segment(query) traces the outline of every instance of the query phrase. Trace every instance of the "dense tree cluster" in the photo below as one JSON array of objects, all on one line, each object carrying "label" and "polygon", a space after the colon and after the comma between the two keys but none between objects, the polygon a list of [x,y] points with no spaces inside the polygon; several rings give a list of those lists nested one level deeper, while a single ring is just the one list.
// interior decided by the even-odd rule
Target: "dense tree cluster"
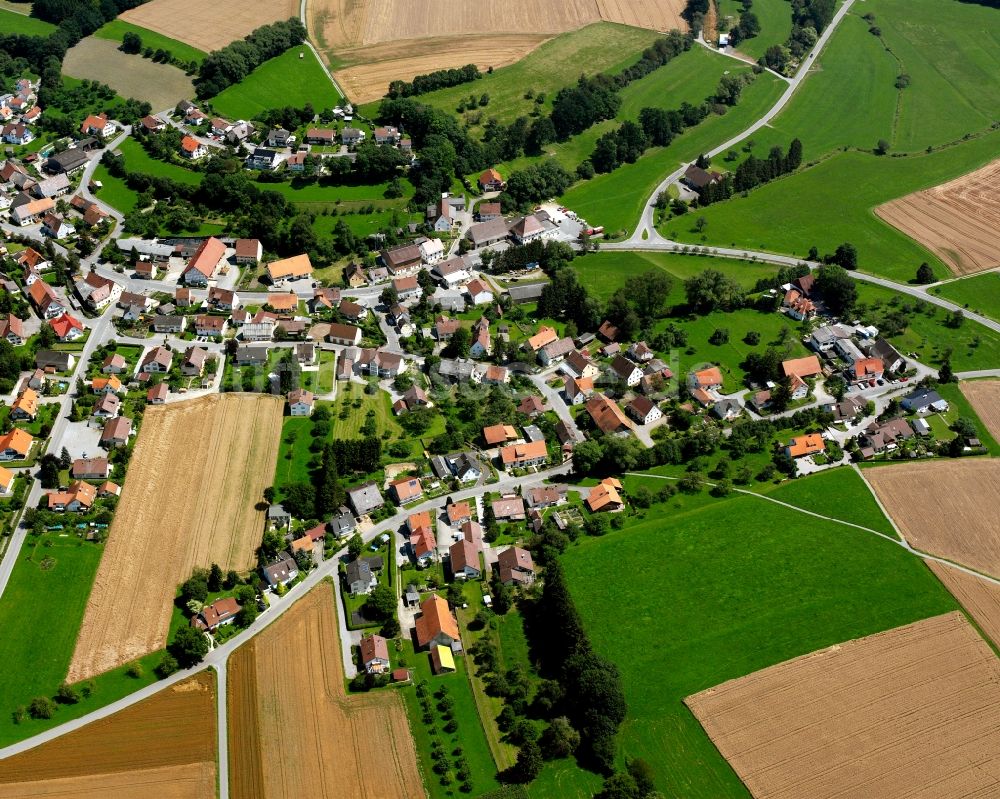
[{"label": "dense tree cluster", "polygon": [[283,53],[291,47],[301,44],[306,38],[306,29],[298,18],[291,18],[285,21],[259,27],[245,37],[209,54],[200,65],[197,77],[194,82],[198,98],[209,98],[219,93],[229,86],[240,82],[264,62]]},{"label": "dense tree cluster", "polygon": [[685,281],[684,287],[688,307],[691,312],[703,315],[719,310],[728,312],[741,308],[745,301],[745,292],[739,283],[734,279],[717,270],[707,269]]},{"label": "dense tree cluster", "polygon": [[734,173],[727,174],[719,181],[710,183],[699,189],[699,205],[705,205],[731,198],[733,194],[747,191],[794,171],[802,164],[802,143],[797,137],[792,140],[786,153],[781,152],[780,147],[772,147],[766,159],[760,159],[751,154],[738,166]]},{"label": "dense tree cluster", "polygon": [[533,164],[521,170],[513,172],[508,178],[506,191],[500,196],[501,203],[505,211],[519,208],[563,194],[573,182],[573,178],[564,168],[554,161],[548,160],[537,164]]},{"label": "dense tree cluster", "polygon": [[396,80],[390,82],[386,96],[392,98],[408,97],[422,94],[444,88],[471,82],[481,78],[482,74],[474,64],[469,64],[464,67],[438,70],[431,73],[415,76],[411,82]]}]

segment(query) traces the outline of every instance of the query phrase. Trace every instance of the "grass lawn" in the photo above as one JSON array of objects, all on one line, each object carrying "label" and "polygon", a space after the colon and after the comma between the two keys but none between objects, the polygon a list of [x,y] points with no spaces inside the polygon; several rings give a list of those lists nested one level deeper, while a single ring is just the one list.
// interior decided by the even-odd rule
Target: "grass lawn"
[{"label": "grass lawn", "polygon": [[327,394],[332,391],[335,380],[335,365],[336,357],[335,353],[323,350],[319,352],[318,371],[302,372],[301,377],[302,386],[317,394]]},{"label": "grass lawn", "polygon": [[[350,439],[359,437],[369,410],[375,411],[377,435],[380,436],[386,431],[392,432],[394,438],[403,437],[403,431],[396,421],[391,408],[391,400],[389,394],[379,389],[375,395],[366,394],[364,386],[354,382],[344,382],[339,388],[336,402],[332,410],[332,434],[335,439]],[[340,419],[341,409],[346,407],[350,410],[345,419]]]},{"label": "grass lawn", "polygon": [[568,190],[561,199],[562,203],[571,208],[593,225],[603,225],[611,233],[633,229],[649,196],[660,181],[680,166],[745,129],[771,107],[780,95],[784,83],[768,73],[763,73],[743,93],[740,103],[723,116],[710,116],[699,125],[686,131],[665,148],[652,148],[633,164],[624,165],[611,173],[580,182]]},{"label": "grass lawn", "polygon": [[16,726],[10,716],[16,707],[27,704],[37,696],[52,696],[65,678],[103,547],[81,541],[74,536],[61,537],[50,532],[39,537],[37,545],[25,544],[0,603],[0,625],[5,632],[0,638],[0,657],[5,666],[0,675],[0,745],[7,745],[94,710],[153,681],[152,668],[159,659],[158,653],[144,659],[145,677],[138,679],[127,678],[122,668],[95,678],[95,690],[91,697],[75,705],[61,705],[51,720],[27,720]]},{"label": "grass lawn", "polygon": [[311,50],[303,45],[291,48],[281,55],[264,62],[240,83],[230,86],[211,100],[210,105],[218,113],[231,119],[251,119],[264,110],[289,106],[301,108],[310,102],[317,111],[335,106],[342,99],[325,73]]},{"label": "grass lawn", "polygon": [[26,13],[19,13],[4,7],[0,7],[0,30],[8,34],[18,34],[28,36],[46,37],[56,30],[56,26],[42,20],[27,16],[30,6],[22,6]]},{"label": "grass lawn", "polygon": [[[441,742],[449,754],[459,745],[463,751],[463,757],[469,768],[475,796],[497,789],[496,768],[479,718],[467,673],[466,656],[455,655],[456,672],[437,676],[432,674],[429,656],[426,651],[414,652],[412,642],[407,640],[402,644],[406,666],[412,670],[414,685],[401,687],[427,790],[431,799],[439,799],[458,795],[456,783],[444,787],[432,769],[434,762],[430,756],[433,742]],[[436,706],[437,700],[432,694],[444,686],[454,702],[453,715],[458,724],[457,730],[450,734],[443,731],[444,722]],[[429,725],[424,723],[420,701],[416,694],[416,684],[426,682],[432,704],[433,722]]]},{"label": "grass lawn", "polygon": [[[656,518],[601,538],[584,540],[562,557],[578,609],[595,648],[615,662],[621,671],[630,713],[619,735],[624,756],[645,758],[653,767],[659,790],[669,797],[746,797],[750,795],[681,700],[690,694],[823,647],[955,609],[957,604],[921,562],[893,544],[869,534],[747,497],[738,497],[682,515]],[[623,627],[629,630],[628,647],[623,647]],[[609,571],[610,558],[619,566]]]},{"label": "grass lawn", "polygon": [[281,439],[275,471],[274,486],[279,489],[284,486],[296,483],[312,483],[309,464],[314,455],[310,451],[312,420],[307,417],[296,417],[286,416],[283,421]]},{"label": "grass lawn", "polygon": [[[744,41],[738,47],[739,51],[755,59],[763,55],[768,47],[775,44],[783,44],[787,39],[791,30],[791,10],[786,0],[754,0],[751,11],[757,16],[760,26],[760,35]],[[732,16],[734,25],[738,18],[743,5],[735,0],[719,0],[720,17]]]},{"label": "grass lawn", "polygon": [[155,50],[162,49],[170,52],[175,57],[184,62],[194,61],[200,64],[205,58],[206,53],[192,46],[150,30],[127,22],[121,19],[115,19],[98,29],[93,35],[100,38],[121,42],[125,34],[129,32],[138,34],[142,38],[143,47],[151,47]]},{"label": "grass lawn", "polygon": [[[946,352],[950,350],[953,370],[957,372],[1000,367],[1000,334],[967,319],[959,328],[948,327],[944,324],[948,311],[925,303],[925,313],[912,310],[906,313],[907,325],[902,333],[887,337],[903,353],[915,352],[918,360],[929,365],[938,365]],[[908,306],[912,309],[916,302],[885,288],[858,281],[858,306],[859,314],[864,320],[874,322],[891,311]]]},{"label": "grass lawn", "polygon": [[893,527],[880,509],[865,482],[855,470],[849,467],[841,467],[785,482],[778,486],[768,485],[761,488],[760,492],[775,499],[822,515],[836,518],[859,525],[896,537]]},{"label": "grass lawn", "polygon": [[969,310],[991,318],[995,320],[1000,320],[1000,274],[991,272],[973,277],[960,279],[931,289],[933,293],[961,305]]},{"label": "grass lawn", "polygon": [[137,206],[138,194],[128,186],[124,180],[110,175],[106,167],[99,164],[94,170],[94,180],[102,184],[97,193],[102,201],[123,213],[133,212]]},{"label": "grass lawn", "polygon": [[[534,98],[525,99],[524,95],[529,88],[535,95],[546,94],[546,101],[540,106],[548,113],[557,90],[575,82],[581,73],[594,74],[598,72],[615,73],[636,62],[642,51],[658,38],[657,32],[602,22],[553,38],[513,65],[497,69],[476,82],[443,89],[420,96],[418,101],[449,112],[454,112],[459,102],[473,95],[490,94],[490,105],[481,109],[483,122],[493,117],[506,124],[523,115],[528,115],[538,107]],[[377,102],[363,110],[371,117],[377,110]]]},{"label": "grass lawn", "polygon": [[138,142],[131,138],[127,138],[120,146],[120,151],[125,158],[126,164],[129,171],[136,171],[150,175],[168,178],[178,183],[193,186],[199,185],[202,179],[202,174],[175,164],[169,163],[150,157]]},{"label": "grass lawn", "polygon": [[[812,245],[822,253],[832,252],[839,244],[849,240],[858,248],[860,268],[900,282],[912,279],[920,262],[929,262],[940,279],[951,274],[930,251],[874,216],[873,207],[916,190],[934,186],[977,168],[995,158],[1000,141],[1000,130],[943,150],[901,158],[883,158],[857,151],[839,153],[816,165],[756,189],[747,196],[716,204],[687,217],[665,221],[659,229],[675,240],[700,244],[741,247],[804,257]],[[708,223],[702,235],[694,229],[693,221],[703,215]],[[566,196],[563,201],[579,210]]]},{"label": "grass lawn", "polygon": [[[949,423],[960,417],[965,417],[973,421],[977,427],[979,439],[992,457],[1000,457],[1000,443],[993,437],[985,424],[981,420],[956,383],[937,385],[937,390],[942,397],[947,400],[950,406],[949,410],[945,415]],[[946,434],[941,434],[940,437],[950,441],[956,434],[949,429]]]},{"label": "grass lawn", "polygon": [[358,184],[324,185],[317,182],[298,184],[292,182],[274,183],[258,183],[259,188],[264,191],[275,191],[294,203],[312,206],[312,210],[320,211],[324,208],[331,208],[343,205],[356,208],[371,204],[379,208],[390,208],[405,209],[407,203],[413,196],[415,189],[409,181],[401,181],[404,194],[402,198],[388,199],[384,196],[389,184],[386,182],[378,184]]},{"label": "grass lawn", "polygon": [[758,280],[775,274],[776,268],[770,265],[709,256],[687,255],[664,252],[615,251],[607,250],[574,259],[573,266],[581,283],[587,288],[589,293],[601,301],[605,301],[630,278],[652,270],[662,270],[674,279],[674,287],[668,299],[669,305],[684,302],[683,281],[708,269],[714,269],[736,279],[747,289],[752,289]]}]

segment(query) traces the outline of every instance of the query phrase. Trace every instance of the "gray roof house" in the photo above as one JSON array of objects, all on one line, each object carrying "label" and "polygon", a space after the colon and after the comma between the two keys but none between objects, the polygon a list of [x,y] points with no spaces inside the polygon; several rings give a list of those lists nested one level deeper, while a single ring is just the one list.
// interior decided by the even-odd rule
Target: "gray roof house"
[{"label": "gray roof house", "polygon": [[918,413],[925,413],[932,410],[942,412],[947,410],[949,406],[948,402],[941,397],[936,391],[924,388],[918,388],[901,400],[900,404],[903,409]]},{"label": "gray roof house", "polygon": [[298,571],[297,564],[288,552],[280,552],[276,560],[262,569],[263,575],[269,586],[273,588],[280,584],[284,585],[295,579],[298,575]]},{"label": "gray roof house", "polygon": [[363,516],[376,509],[384,505],[384,500],[375,482],[368,482],[348,491],[348,499],[357,516]]},{"label": "gray roof house", "polygon": [[349,507],[344,506],[340,506],[328,525],[332,533],[339,538],[342,538],[353,533],[357,526],[355,518]]},{"label": "gray roof house", "polygon": [[291,515],[285,510],[281,504],[271,504],[268,509],[267,514],[268,523],[274,527],[287,527],[291,522]]},{"label": "gray roof house", "polygon": [[347,564],[345,578],[346,587],[352,595],[366,594],[376,585],[377,581],[372,571],[367,559],[359,558]]},{"label": "gray roof house", "polygon": [[471,482],[479,479],[482,474],[482,469],[476,458],[468,453],[463,453],[452,461],[452,470],[456,477],[462,482]]}]

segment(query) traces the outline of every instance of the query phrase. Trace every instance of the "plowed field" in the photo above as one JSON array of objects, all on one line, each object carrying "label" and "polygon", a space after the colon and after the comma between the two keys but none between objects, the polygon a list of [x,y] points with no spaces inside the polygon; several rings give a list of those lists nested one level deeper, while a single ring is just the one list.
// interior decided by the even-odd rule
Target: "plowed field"
[{"label": "plowed field", "polygon": [[910,194],[877,207],[876,214],[885,221],[916,240],[933,252],[957,275],[968,274],[1000,266],[1000,237],[995,233],[1000,227],[1000,159],[978,170],[939,186]]},{"label": "plowed field", "polygon": [[218,49],[245,36],[260,26],[299,16],[299,0],[215,0],[207,5],[193,5],[185,0],[152,0],[120,15],[121,19],[191,45],[206,52]]},{"label": "plowed field", "polygon": [[927,564],[991,640],[1000,647],[1000,586],[952,567],[934,561]]},{"label": "plowed field", "polygon": [[961,613],[955,612],[845,643],[773,666],[689,697],[684,700],[756,799],[799,799],[937,797],[994,797],[1000,789],[1000,727],[995,723],[1000,707],[1000,661]]},{"label": "plowed field", "polygon": [[475,63],[482,68],[503,66],[518,60],[548,38],[602,20],[658,30],[687,29],[681,16],[684,0],[652,0],[640,3],[617,0],[565,0],[556,4],[542,4],[520,0],[483,0],[477,3],[456,3],[445,0],[311,0],[308,6],[310,34],[327,57],[347,66],[336,73],[353,101],[366,102],[381,97],[392,79],[408,79],[433,70]]},{"label": "plowed field", "polygon": [[216,796],[216,748],[217,744],[214,672],[203,672],[120,712],[9,759],[0,762],[0,795],[3,799],[101,797],[120,799],[211,799]]},{"label": "plowed field", "polygon": [[968,400],[979,417],[994,437],[1000,440],[1000,380],[976,380],[960,382],[960,388],[963,394]]},{"label": "plowed field", "polygon": [[909,543],[914,547],[1000,578],[1000,525],[996,524],[1000,503],[1000,461],[992,459],[964,459],[902,464],[863,470],[864,475]]},{"label": "plowed field", "polygon": [[332,586],[323,583],[300,601],[280,619],[238,650],[228,661],[231,795],[234,799],[275,799],[309,797],[332,799],[423,799],[424,792],[402,699],[392,690],[346,697]]},{"label": "plowed field", "polygon": [[282,422],[283,402],[275,397],[257,394],[225,394],[167,406],[150,406],[146,411],[121,498],[90,597],[68,677],[71,682],[86,678],[161,648],[165,644],[176,588],[196,568],[218,563],[224,569],[243,571],[251,567],[263,530],[263,513],[256,507],[273,476]]}]

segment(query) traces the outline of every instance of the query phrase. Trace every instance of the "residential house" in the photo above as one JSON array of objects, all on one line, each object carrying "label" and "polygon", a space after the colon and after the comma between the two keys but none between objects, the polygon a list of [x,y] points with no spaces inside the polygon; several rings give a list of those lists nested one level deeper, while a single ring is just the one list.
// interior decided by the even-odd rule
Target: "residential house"
[{"label": "residential house", "polygon": [[222,337],[225,333],[228,326],[228,323],[225,317],[218,316],[207,314],[200,314],[195,317],[194,322],[196,335],[203,337]]},{"label": "residential house", "polygon": [[450,647],[455,643],[460,641],[460,635],[457,623],[452,615],[446,600],[436,594],[432,594],[420,604],[421,615],[415,620],[415,635],[418,647],[422,648],[435,646]]},{"label": "residential house", "polygon": [[523,414],[532,418],[536,417],[544,411],[544,405],[541,399],[534,395],[528,395],[523,398],[518,406],[518,412]]},{"label": "residential house", "polygon": [[611,362],[610,369],[615,378],[625,382],[630,388],[638,385],[643,375],[642,369],[623,355],[617,354]]},{"label": "residential house", "polygon": [[720,369],[717,367],[709,367],[689,374],[688,382],[691,389],[700,389],[705,392],[716,391],[722,387],[723,381]]},{"label": "residential house", "polygon": [[360,351],[355,362],[358,369],[362,374],[366,373],[372,376],[377,376],[381,378],[390,378],[406,371],[407,363],[400,354],[380,349],[366,348]]},{"label": "residential house", "polygon": [[543,222],[535,213],[523,217],[511,226],[510,233],[516,244],[523,245],[539,239],[550,238],[556,228],[551,223]]},{"label": "residential house", "polygon": [[222,241],[214,237],[209,237],[201,242],[183,271],[181,277],[184,283],[189,286],[206,286],[209,279],[213,277],[226,256],[226,246]]},{"label": "residential house", "polygon": [[79,512],[86,511],[93,507],[96,497],[97,490],[93,485],[80,481],[73,481],[67,491],[54,491],[46,495],[47,509],[54,512]]},{"label": "residential house", "polygon": [[80,278],[74,281],[74,287],[81,298],[92,310],[101,310],[109,305],[118,301],[122,293],[122,287],[117,283],[101,276],[94,272],[87,272]]},{"label": "residential house", "polygon": [[67,312],[61,315],[48,321],[57,338],[61,342],[71,342],[82,338],[85,334],[85,329],[82,323]]},{"label": "residential house", "polygon": [[537,352],[546,346],[554,342],[558,341],[558,336],[555,330],[548,326],[539,326],[538,331],[532,336],[527,339],[527,348],[534,352]]},{"label": "residential house", "polygon": [[115,131],[115,124],[104,114],[98,115],[89,115],[83,122],[80,127],[80,132],[84,135],[98,135],[107,138],[111,136]]},{"label": "residential house", "polygon": [[9,123],[0,129],[0,137],[6,143],[19,146],[27,144],[34,140],[35,136],[31,128],[22,123]]},{"label": "residential house", "polygon": [[478,462],[475,457],[467,453],[463,453],[450,461],[450,465],[452,472],[461,483],[465,483],[478,481],[482,475],[482,470]]},{"label": "residential house", "polygon": [[422,260],[426,264],[435,264],[444,258],[444,247],[443,242],[439,239],[431,238],[421,241],[418,245]]},{"label": "residential house", "polygon": [[568,354],[574,350],[574,343],[572,338],[565,337],[549,343],[542,347],[538,354],[538,359],[545,367],[564,359]]},{"label": "residential house", "polygon": [[387,144],[393,145],[399,142],[400,136],[398,129],[392,126],[376,127],[373,133],[376,144],[380,145]]},{"label": "residential house", "polygon": [[620,482],[615,478],[609,477],[601,481],[598,485],[591,489],[586,501],[586,505],[591,512],[614,512],[622,509],[624,505],[620,492],[622,487]]},{"label": "residential house", "polygon": [[201,611],[191,619],[190,625],[199,630],[213,632],[221,626],[232,624],[242,608],[234,597],[224,597],[202,607]]},{"label": "residential house", "polygon": [[825,442],[821,434],[817,433],[812,433],[792,438],[790,442],[785,448],[786,455],[792,458],[796,458],[813,455],[824,452],[825,448]]},{"label": "residential house", "polygon": [[382,636],[375,634],[371,634],[362,637],[359,646],[362,665],[368,674],[382,674],[390,668],[390,661],[387,640]]},{"label": "residential house", "polygon": [[[489,321],[484,315],[476,323],[473,328],[472,334],[472,341],[470,347],[470,356],[477,358],[487,357],[492,352],[492,346],[489,325]],[[505,375],[507,370],[503,370]],[[502,382],[506,382],[506,378]]]},{"label": "residential house", "polygon": [[235,256],[235,260],[237,264],[244,264],[255,265],[259,263],[263,255],[263,250],[262,243],[256,239],[237,239],[234,244]]},{"label": "residential house", "polygon": [[271,589],[275,588],[279,585],[286,585],[294,580],[298,575],[298,568],[295,561],[288,552],[280,552],[275,561],[263,568],[262,571],[264,578]]},{"label": "residential house", "polygon": [[435,321],[433,331],[436,338],[440,341],[445,342],[450,340],[456,331],[461,328],[461,321],[456,319],[451,319],[440,315]]},{"label": "residential house", "polygon": [[77,480],[86,480],[107,479],[110,474],[111,469],[110,462],[107,457],[98,457],[94,458],[80,458],[73,460],[71,468],[71,476]]},{"label": "residential house", "polygon": [[219,311],[230,312],[239,307],[240,303],[240,298],[234,291],[215,286],[209,289],[207,299],[209,306]]},{"label": "residential house", "polygon": [[185,352],[179,367],[182,375],[191,377],[203,375],[206,363],[209,359],[209,352],[206,348],[191,346]]},{"label": "residential house", "polygon": [[894,418],[882,423],[872,422],[858,438],[862,456],[867,459],[876,454],[889,450],[894,450],[898,446],[896,442],[900,440],[907,440],[914,437],[915,433],[907,421],[901,418]]},{"label": "residential house", "polygon": [[494,192],[503,190],[505,183],[500,173],[494,168],[490,168],[481,173],[478,179],[478,183],[483,192]]},{"label": "residential house", "polygon": [[359,288],[368,284],[363,267],[359,264],[353,263],[344,269],[344,280],[348,287],[353,288]]},{"label": "residential house", "polygon": [[723,178],[723,174],[714,170],[710,172],[694,164],[692,164],[687,167],[681,181],[697,192],[707,187],[716,183]]},{"label": "residential house", "polygon": [[35,364],[37,368],[48,371],[49,370],[57,372],[69,372],[74,368],[76,361],[75,355],[69,352],[62,351],[40,350],[35,353]]},{"label": "residential house", "polygon": [[92,414],[95,418],[102,419],[110,419],[118,416],[120,411],[121,401],[119,397],[113,392],[105,392],[100,395],[92,410]]},{"label": "residential house", "polygon": [[377,577],[372,571],[368,562],[365,558],[358,558],[347,564],[345,572],[345,585],[350,594],[355,596],[369,593],[377,584]]},{"label": "residential house", "polygon": [[511,496],[495,500],[490,504],[497,521],[507,522],[524,521],[526,514],[526,510],[523,498],[515,496]]},{"label": "residential house", "polygon": [[289,391],[287,396],[290,416],[311,416],[314,405],[314,396],[313,392],[300,388]]},{"label": "residential house", "polygon": [[640,424],[647,425],[662,417],[662,413],[656,403],[644,396],[638,396],[631,401],[626,408],[627,413]]},{"label": "residential house", "polygon": [[150,280],[155,280],[158,274],[157,265],[151,261],[140,260],[134,264],[134,273],[136,278]]},{"label": "residential house", "polygon": [[435,263],[430,272],[444,288],[454,288],[467,282],[472,278],[465,261],[460,257],[454,257]]},{"label": "residential house", "polygon": [[290,141],[294,138],[290,132],[282,128],[278,128],[270,130],[265,138],[265,144],[269,147],[276,147],[283,148],[288,146]]},{"label": "residential house", "polygon": [[185,330],[187,322],[187,317],[179,315],[158,315],[154,316],[151,327],[154,331],[160,333],[181,333]]},{"label": "residential house", "polygon": [[306,131],[305,138],[306,143],[324,146],[333,146],[336,138],[336,131],[332,129],[310,128]]},{"label": "residential house", "polygon": [[877,338],[868,350],[870,358],[876,358],[883,361],[884,371],[888,373],[895,373],[906,369],[906,361],[903,357],[889,342],[881,338]]},{"label": "residential house", "polygon": [[724,398],[717,401],[713,406],[711,410],[712,415],[723,421],[729,421],[739,416],[743,412],[743,407],[737,398]]},{"label": "residential house", "polygon": [[594,384],[592,379],[588,378],[576,378],[568,376],[564,378],[563,393],[568,404],[573,405],[580,405],[587,401],[594,394]]},{"label": "residential house", "polygon": [[542,465],[548,460],[548,454],[545,439],[538,441],[534,441],[523,444],[513,444],[499,448],[500,461],[504,468],[523,468]]},{"label": "residential house", "polygon": [[310,312],[314,314],[332,310],[338,307],[341,302],[341,289],[322,287],[315,287],[313,291],[313,297],[307,301],[307,306]]},{"label": "residential house", "polygon": [[38,407],[38,396],[37,391],[29,387],[25,387],[21,391],[11,406],[9,414],[10,419],[16,421],[26,420],[30,421],[36,418]]},{"label": "residential house", "polygon": [[68,177],[64,174],[57,174],[57,175],[41,180],[34,184],[30,189],[30,193],[37,199],[53,198],[64,195],[70,191],[71,185]]},{"label": "residential house", "polygon": [[294,281],[311,278],[313,270],[308,254],[304,253],[284,259],[272,262],[266,265],[265,270],[269,280],[274,286],[282,285],[287,281]]},{"label": "residential house", "polygon": [[481,382],[488,385],[505,385],[509,383],[510,379],[510,373],[507,368],[491,364],[487,365],[481,376]]},{"label": "residential house", "polygon": [[856,361],[864,359],[866,357],[863,352],[859,349],[852,339],[848,338],[843,338],[836,341],[834,346],[838,355],[850,364],[852,364]]},{"label": "residential house", "polygon": [[423,488],[419,478],[403,478],[390,482],[389,490],[395,495],[396,501],[400,504],[404,504],[418,500],[423,496]]},{"label": "residential house", "polygon": [[9,214],[11,221],[15,224],[23,227],[38,223],[49,213],[55,208],[55,201],[50,198],[35,200],[31,200],[18,205],[13,206],[10,210]]},{"label": "residential house", "polygon": [[415,514],[416,517],[426,517],[427,524],[415,523],[410,524],[409,544],[411,552],[416,563],[425,565],[434,559],[436,552],[436,539],[433,531],[430,526],[429,515],[425,512],[421,514]]},{"label": "residential house", "polygon": [[467,381],[478,382],[481,376],[476,363],[470,359],[442,359],[438,365],[438,374],[442,377],[456,383]]},{"label": "residential house", "polygon": [[392,278],[392,286],[395,290],[399,300],[403,300],[421,295],[422,291],[417,278],[414,274],[405,276]]},{"label": "residential house", "polygon": [[462,501],[449,504],[446,509],[447,518],[450,526],[459,526],[467,521],[471,521],[471,509],[469,501]]},{"label": "residential house", "polygon": [[782,301],[782,307],[788,316],[798,321],[802,321],[812,319],[816,314],[817,309],[815,303],[795,288],[789,286],[784,295]]},{"label": "residential house", "polygon": [[180,152],[182,156],[191,160],[198,160],[208,155],[208,148],[203,144],[193,137],[189,135],[184,135],[180,144]]},{"label": "residential house", "polygon": [[845,421],[850,420],[864,411],[866,404],[866,400],[860,396],[854,396],[852,397],[846,397],[841,401],[824,406],[823,410],[832,413],[837,421]]},{"label": "residential house", "polygon": [[600,368],[590,357],[588,353],[575,349],[567,354],[565,363],[575,374],[578,377],[593,379],[597,378],[600,374]]},{"label": "residential house", "polygon": [[169,393],[169,386],[165,383],[159,383],[147,391],[147,403],[157,405],[165,404]]},{"label": "residential house", "polygon": [[19,428],[14,428],[0,436],[0,461],[17,461],[27,459],[34,439],[30,434]]},{"label": "residential house", "polygon": [[266,307],[277,313],[293,313],[298,307],[298,296],[293,292],[286,292],[284,293],[268,293],[265,303]]},{"label": "residential house", "polygon": [[525,494],[526,503],[530,508],[538,510],[554,506],[564,501],[566,497],[567,490],[566,486],[547,485],[534,487],[528,490]]},{"label": "residential house", "polygon": [[501,583],[508,586],[513,585],[524,586],[532,584],[535,579],[534,565],[530,552],[515,546],[500,552],[497,558],[497,566]]},{"label": "residential house", "polygon": [[476,208],[476,217],[478,222],[485,222],[502,217],[502,211],[501,204],[497,202],[480,202]]},{"label": "residential house", "polygon": [[825,325],[818,328],[811,333],[809,342],[811,347],[818,352],[825,353],[834,350],[838,341],[851,339],[851,331],[842,325],[836,324],[834,325]]},{"label": "residential house", "polygon": [[172,365],[172,355],[171,351],[162,346],[157,346],[150,349],[143,358],[140,367],[140,372],[165,374],[169,372]]},{"label": "residential house", "polygon": [[483,436],[487,445],[492,446],[505,443],[506,441],[517,440],[518,436],[516,429],[509,425],[497,424],[483,428]]},{"label": "residential house", "polygon": [[384,505],[384,500],[375,482],[367,482],[347,492],[348,501],[358,517],[362,517]]},{"label": "residential house", "polygon": [[613,434],[626,432],[632,428],[624,414],[615,402],[602,394],[596,394],[586,402],[585,407],[595,426],[605,433]]},{"label": "residential house", "polygon": [[91,382],[91,388],[95,394],[108,393],[125,393],[126,390],[121,381],[116,375],[112,375],[105,377],[95,377]]},{"label": "residential house", "polygon": [[452,574],[456,579],[478,579],[482,573],[480,562],[480,549],[472,543],[463,538],[449,547],[449,561]]},{"label": "residential house", "polygon": [[41,232],[50,237],[56,239],[64,239],[71,235],[75,232],[75,227],[65,220],[63,216],[57,213],[50,211],[42,216],[41,221]]},{"label": "residential house", "polygon": [[350,127],[344,127],[341,132],[341,138],[342,144],[348,146],[348,147],[355,146],[364,140],[366,134],[364,131]]},{"label": "residential house", "polygon": [[250,122],[246,121],[238,121],[225,135],[227,143],[234,145],[238,145],[246,141],[255,131],[254,125]]},{"label": "residential house", "polygon": [[901,400],[900,405],[906,411],[922,415],[934,411],[944,413],[950,408],[948,402],[942,398],[937,391],[925,388],[918,388]]},{"label": "residential house", "polygon": [[130,418],[116,415],[114,418],[110,418],[104,425],[100,439],[100,445],[106,449],[126,446],[129,438],[132,432],[132,423]]},{"label": "residential house", "polygon": [[147,132],[152,133],[163,131],[167,124],[157,117],[152,115],[147,115],[140,120],[141,127]]},{"label": "residential house", "polygon": [[278,164],[280,160],[280,156],[276,151],[261,147],[256,147],[246,159],[246,166],[251,169],[265,171],[272,171]]},{"label": "residential house", "polygon": [[0,496],[6,496],[11,494],[13,489],[16,473],[4,467],[0,467]]},{"label": "residential house", "polygon": [[273,338],[275,329],[278,323],[275,315],[260,311],[252,320],[242,325],[240,329],[240,335],[243,341],[250,342],[270,341]]},{"label": "residential house", "polygon": [[633,360],[642,363],[650,361],[655,357],[655,353],[644,341],[639,341],[634,343],[629,347],[628,354]]},{"label": "residential house", "polygon": [[849,371],[852,382],[860,386],[882,378],[884,371],[883,362],[878,358],[861,358],[854,362]]},{"label": "residential house", "polygon": [[0,317],[0,338],[6,339],[12,346],[21,346],[27,338],[24,327],[24,320],[12,314],[8,313],[5,317]]}]

